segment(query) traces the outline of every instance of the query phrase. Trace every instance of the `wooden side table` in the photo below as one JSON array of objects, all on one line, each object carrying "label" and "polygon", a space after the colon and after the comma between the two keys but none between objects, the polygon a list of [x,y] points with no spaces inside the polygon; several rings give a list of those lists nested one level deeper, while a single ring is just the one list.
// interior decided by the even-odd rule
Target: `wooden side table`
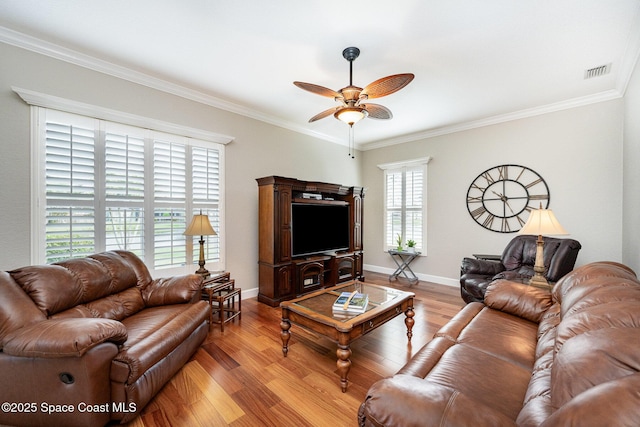
[{"label": "wooden side table", "polygon": [[[236,317],[241,317],[241,288],[235,288],[235,280],[230,278],[230,272],[222,272],[224,273],[214,274],[203,282],[202,293],[202,299],[208,302],[211,308],[209,322],[211,327],[215,323],[220,324],[221,328],[221,332],[224,332],[224,325]],[[214,321],[214,314],[218,313],[218,321]],[[236,305],[236,296],[237,298],[237,308]]]}]

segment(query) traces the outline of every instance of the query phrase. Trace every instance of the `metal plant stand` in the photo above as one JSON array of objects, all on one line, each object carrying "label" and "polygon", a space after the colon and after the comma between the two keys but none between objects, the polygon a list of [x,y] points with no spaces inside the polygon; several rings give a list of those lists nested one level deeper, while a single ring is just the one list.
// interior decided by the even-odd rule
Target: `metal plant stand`
[{"label": "metal plant stand", "polygon": [[393,250],[388,251],[398,268],[389,277],[389,281],[397,280],[398,275],[402,274],[408,279],[411,285],[415,284],[419,280],[415,274],[411,269],[409,265],[415,258],[421,254],[421,252],[413,252]]}]

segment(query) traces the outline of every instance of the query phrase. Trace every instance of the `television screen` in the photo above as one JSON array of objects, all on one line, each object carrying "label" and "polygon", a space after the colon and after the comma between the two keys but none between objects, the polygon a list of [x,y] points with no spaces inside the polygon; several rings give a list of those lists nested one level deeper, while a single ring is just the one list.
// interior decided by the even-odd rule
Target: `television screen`
[{"label": "television screen", "polygon": [[349,249],[349,207],[345,205],[315,204],[308,203],[293,203],[292,208],[292,256],[299,256]]}]

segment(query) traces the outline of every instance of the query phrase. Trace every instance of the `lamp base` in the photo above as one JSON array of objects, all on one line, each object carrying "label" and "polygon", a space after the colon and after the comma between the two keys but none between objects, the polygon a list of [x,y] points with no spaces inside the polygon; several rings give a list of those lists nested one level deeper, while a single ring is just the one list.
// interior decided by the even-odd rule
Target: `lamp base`
[{"label": "lamp base", "polygon": [[202,235],[201,238],[199,242],[200,246],[199,251],[199,267],[200,267],[195,273],[203,276],[207,276],[209,275],[209,271],[208,270],[204,268],[205,263],[204,250],[204,244],[205,242]]},{"label": "lamp base", "polygon": [[211,273],[206,269],[202,267],[200,267],[196,272],[195,270],[195,274],[204,275],[202,276],[208,275]]},{"label": "lamp base", "polygon": [[529,280],[529,285],[539,287],[550,287],[549,283],[548,282],[545,277],[538,273],[537,273]]},{"label": "lamp base", "polygon": [[539,235],[536,242],[536,254],[535,263],[533,268],[534,272],[534,276],[530,279],[529,284],[533,286],[542,287],[549,287],[548,282],[544,276],[545,269],[544,262],[544,243],[542,235]]}]

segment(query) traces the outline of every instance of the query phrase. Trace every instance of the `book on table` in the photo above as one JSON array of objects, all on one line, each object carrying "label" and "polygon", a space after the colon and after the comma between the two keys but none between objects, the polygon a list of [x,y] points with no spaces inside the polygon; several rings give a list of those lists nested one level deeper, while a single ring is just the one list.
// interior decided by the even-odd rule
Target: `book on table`
[{"label": "book on table", "polygon": [[367,308],[369,299],[367,294],[364,294],[356,292],[342,292],[340,296],[336,300],[333,305],[333,311],[336,313],[364,313]]}]

